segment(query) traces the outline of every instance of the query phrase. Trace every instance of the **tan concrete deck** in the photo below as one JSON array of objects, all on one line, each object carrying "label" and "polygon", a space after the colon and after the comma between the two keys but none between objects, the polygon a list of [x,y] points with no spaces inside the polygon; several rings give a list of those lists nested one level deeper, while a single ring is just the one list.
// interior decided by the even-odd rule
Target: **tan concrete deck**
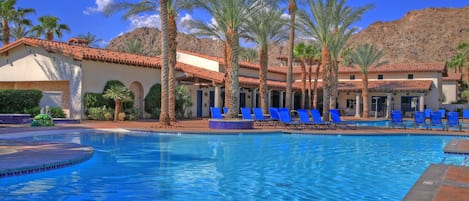
[{"label": "tan concrete deck", "polygon": [[[235,132],[257,132],[280,131],[309,134],[354,135],[389,135],[398,133],[409,134],[440,135],[462,135],[469,136],[469,128],[466,127],[464,132],[452,131],[409,129],[368,128],[360,127],[356,130],[341,129],[311,130],[306,129],[300,130],[285,130],[282,126],[274,127],[261,127],[257,126],[251,130],[217,130],[209,129],[207,119],[200,119],[196,120],[182,120],[168,127],[161,127],[157,121],[129,121],[121,122],[99,121],[84,121],[80,124],[60,125],[49,128],[31,128],[26,125],[0,125],[0,136],[3,134],[16,134],[21,135],[21,132],[56,130],[65,129],[81,129],[85,128],[96,129],[116,129],[120,128],[125,129],[145,131],[166,132],[215,133],[221,134]],[[411,192],[405,200],[469,200],[469,188],[465,186],[469,184],[469,171],[468,167],[449,167],[442,165],[432,165],[422,176],[423,179],[427,172],[438,172],[429,175],[432,177],[439,174],[441,187],[436,187],[432,184],[428,194],[420,194],[416,197]],[[34,149],[32,146],[26,145],[23,147],[18,147],[23,150]],[[429,194],[432,194],[434,199],[430,199]],[[458,185],[449,185],[453,183]],[[29,161],[26,157],[24,160]],[[0,158],[2,162],[5,160]],[[458,188],[462,186],[465,188]]]}]

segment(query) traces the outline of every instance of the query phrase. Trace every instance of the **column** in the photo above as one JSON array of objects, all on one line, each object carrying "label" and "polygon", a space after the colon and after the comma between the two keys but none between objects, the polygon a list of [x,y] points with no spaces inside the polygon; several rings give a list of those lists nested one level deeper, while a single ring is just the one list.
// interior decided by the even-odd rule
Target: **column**
[{"label": "column", "polygon": [[392,107],[391,109],[392,99],[392,93],[387,93],[387,108],[386,115],[386,119],[389,119],[390,117],[391,111]]},{"label": "column", "polygon": [[357,93],[356,96],[356,106],[355,104],[356,112],[355,117],[360,117],[360,99],[361,93]]},{"label": "column", "polygon": [[418,98],[420,98],[419,103],[419,110],[420,112],[424,112],[425,99],[424,95],[425,97],[425,93],[420,93],[420,97]]},{"label": "column", "polygon": [[252,98],[252,105],[253,109],[255,107],[257,107],[257,95],[256,97],[257,93],[257,88],[253,88],[255,89],[252,89],[252,96],[251,94]]},{"label": "column", "polygon": [[218,85],[215,86],[214,99],[214,107],[221,107],[220,101],[221,91],[221,87]]},{"label": "column", "polygon": [[282,108],[284,107],[284,91],[279,91],[279,107]]},{"label": "column", "polygon": [[291,107],[293,107],[289,109],[292,110],[295,108],[294,102],[295,98],[295,92],[292,92],[291,98],[290,102],[291,100]]},{"label": "column", "polygon": [[272,107],[272,89],[269,89],[268,92],[268,106],[269,108]]}]

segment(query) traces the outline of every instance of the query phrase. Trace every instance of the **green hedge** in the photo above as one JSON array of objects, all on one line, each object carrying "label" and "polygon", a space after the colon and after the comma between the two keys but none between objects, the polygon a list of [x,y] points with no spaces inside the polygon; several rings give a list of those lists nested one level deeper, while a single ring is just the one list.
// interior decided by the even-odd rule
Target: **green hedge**
[{"label": "green hedge", "polygon": [[161,105],[161,84],[157,83],[158,84],[153,85],[145,98],[145,112],[150,113],[153,119],[154,118],[159,118],[159,116]]},{"label": "green hedge", "polygon": [[0,90],[0,113],[28,113],[36,108],[34,107],[39,107],[40,101],[43,95],[40,90],[14,90],[8,89],[6,90]]}]

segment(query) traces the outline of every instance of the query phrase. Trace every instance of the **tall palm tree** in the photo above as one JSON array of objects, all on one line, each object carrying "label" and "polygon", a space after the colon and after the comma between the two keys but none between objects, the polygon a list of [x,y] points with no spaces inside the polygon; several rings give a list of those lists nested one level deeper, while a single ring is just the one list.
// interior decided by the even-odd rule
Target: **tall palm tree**
[{"label": "tall palm tree", "polygon": [[[312,65],[315,63],[320,63],[318,62],[319,56],[319,50],[313,45],[305,45],[303,42],[296,45],[295,44],[294,53],[295,58],[300,60],[301,62],[302,74],[302,100],[303,98],[304,97],[308,97],[308,102],[301,100],[307,104],[307,107],[304,107],[302,102],[302,108],[311,108],[312,104],[313,95],[312,94]],[[308,95],[306,96],[305,92],[306,78],[306,64],[309,64],[309,70],[308,75],[309,79],[308,90]],[[317,81],[319,72],[319,68],[316,68],[314,84],[314,97],[317,97],[316,92],[317,94]],[[304,92],[305,95],[303,95]]]},{"label": "tall palm tree", "polygon": [[18,24],[29,25],[31,25],[31,21],[26,19],[25,20],[25,15],[30,13],[34,13],[36,11],[35,10],[31,8],[21,9],[17,9],[15,8],[16,0],[3,0],[1,1],[0,2],[0,17],[2,28],[2,37],[3,45],[8,45],[10,40],[11,35],[10,34],[10,24],[8,24],[12,21]]},{"label": "tall palm tree", "polygon": [[104,92],[103,97],[106,98],[114,100],[115,104],[114,117],[114,121],[118,121],[118,116],[122,109],[123,102],[132,100],[131,91],[127,88],[125,86],[113,85],[111,87]]},{"label": "tall palm tree", "polygon": [[457,68],[461,70],[459,71],[462,71],[464,76],[464,80],[466,84],[469,84],[469,43],[460,43],[457,48],[457,52],[455,56],[452,57],[450,61],[446,62],[449,68]]},{"label": "tall palm tree", "polygon": [[14,40],[18,40],[24,37],[27,37],[31,35],[31,32],[27,25],[20,24],[16,24],[15,22],[15,24],[11,29],[10,35]]},{"label": "tall palm tree", "polygon": [[216,23],[206,24],[203,22],[195,19],[188,24],[190,29],[195,32],[196,35],[214,37],[224,41],[225,77],[225,103],[229,110],[228,118],[237,118],[239,109],[239,65],[238,63],[240,47],[239,42],[240,34],[244,34],[245,25],[244,23],[255,13],[259,11],[263,6],[263,2],[255,0],[195,0],[190,2],[193,6],[202,8],[212,15],[213,18]]},{"label": "tall palm tree", "polygon": [[160,9],[162,36],[162,54],[163,64],[161,72],[161,83],[162,81],[161,87],[162,93],[161,100],[161,104],[160,123],[162,126],[166,126],[170,125],[170,120],[168,111],[169,107],[168,92],[168,82],[169,60],[168,56],[169,52],[169,46],[168,23],[168,9],[167,0],[160,0]]},{"label": "tall palm tree", "polygon": [[96,35],[89,32],[85,33],[81,33],[76,37],[82,39],[86,41],[86,45],[89,46],[94,47],[98,47],[100,42],[104,41],[102,40],[104,39],[98,39]]},{"label": "tall palm tree", "polygon": [[33,27],[31,31],[38,37],[42,35],[43,35],[47,38],[46,39],[50,41],[54,40],[54,35],[56,35],[59,39],[61,38],[64,31],[70,32],[70,29],[68,25],[64,24],[59,24],[59,18],[54,16],[43,16],[38,19],[41,25],[37,25]]},{"label": "tall palm tree", "polygon": [[287,76],[286,97],[285,95],[286,100],[285,107],[291,109],[292,92],[292,88],[293,76],[292,78],[293,70],[293,50],[294,46],[295,28],[295,21],[297,9],[297,5],[295,0],[289,0],[288,9],[288,10],[290,17],[289,25],[290,27],[289,36],[287,62]]},{"label": "tall palm tree", "polygon": [[[162,94],[162,96],[167,96],[168,102],[168,113],[170,121],[176,121],[176,110],[175,106],[176,100],[176,87],[175,76],[176,54],[177,43],[176,39],[177,35],[177,28],[176,24],[177,14],[177,8],[181,7],[178,2],[176,6],[176,0],[169,0],[163,1],[166,4],[162,6],[162,0],[141,0],[136,3],[131,3],[127,1],[122,1],[111,4],[106,8],[104,14],[109,15],[122,10],[126,10],[126,12],[122,17],[127,18],[141,13],[150,12],[159,12],[162,20],[163,15],[161,13],[164,6],[166,8],[167,18],[166,20],[168,24],[167,31],[169,32],[164,33],[163,27],[161,27],[162,35],[168,34],[168,70],[167,81],[162,80],[162,82],[168,82],[167,86],[169,90],[162,90],[169,92],[166,94]],[[163,53],[162,57],[166,56]],[[164,52],[163,48],[160,49]]]},{"label": "tall palm tree", "polygon": [[300,13],[300,20],[303,27],[303,31],[307,35],[314,37],[317,40],[321,47],[321,57],[323,92],[323,117],[327,119],[329,118],[331,84],[334,85],[334,70],[331,64],[334,55],[331,55],[332,46],[337,45],[333,48],[338,48],[337,44],[342,44],[334,41],[342,40],[345,35],[344,33],[348,33],[347,30],[353,32],[356,30],[350,26],[361,18],[362,14],[371,8],[371,6],[366,6],[355,9],[349,7],[344,4],[346,4],[345,0],[329,0],[325,2],[322,0],[308,0],[309,8],[309,15],[306,13]]},{"label": "tall palm tree", "polygon": [[[363,117],[368,119],[368,113],[369,109],[368,104],[368,69],[377,63],[383,57],[384,53],[376,47],[372,45],[368,44],[364,44],[358,46],[350,51],[348,55],[344,58],[347,64],[356,65],[360,68],[362,76],[362,88],[363,110]],[[377,66],[380,64],[376,65]]]},{"label": "tall palm tree", "polygon": [[246,22],[247,26],[246,31],[248,41],[251,41],[257,44],[259,51],[259,59],[260,63],[259,76],[260,79],[259,88],[261,107],[264,113],[268,113],[268,101],[267,94],[268,88],[267,84],[268,64],[268,58],[269,44],[276,43],[287,38],[286,33],[286,26],[287,20],[281,17],[283,12],[281,9],[280,11],[273,8],[267,8],[259,11],[253,14]]}]

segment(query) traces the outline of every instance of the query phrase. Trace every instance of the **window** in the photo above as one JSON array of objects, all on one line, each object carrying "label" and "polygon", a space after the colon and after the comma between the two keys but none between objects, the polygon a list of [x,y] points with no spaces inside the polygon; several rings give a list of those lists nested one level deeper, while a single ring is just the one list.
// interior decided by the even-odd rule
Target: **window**
[{"label": "window", "polygon": [[411,80],[415,77],[414,76],[413,74],[408,74],[408,79]]},{"label": "window", "polygon": [[350,75],[350,80],[355,80],[355,75]]},{"label": "window", "polygon": [[383,80],[383,75],[381,74],[379,74],[377,78],[379,80]]}]

